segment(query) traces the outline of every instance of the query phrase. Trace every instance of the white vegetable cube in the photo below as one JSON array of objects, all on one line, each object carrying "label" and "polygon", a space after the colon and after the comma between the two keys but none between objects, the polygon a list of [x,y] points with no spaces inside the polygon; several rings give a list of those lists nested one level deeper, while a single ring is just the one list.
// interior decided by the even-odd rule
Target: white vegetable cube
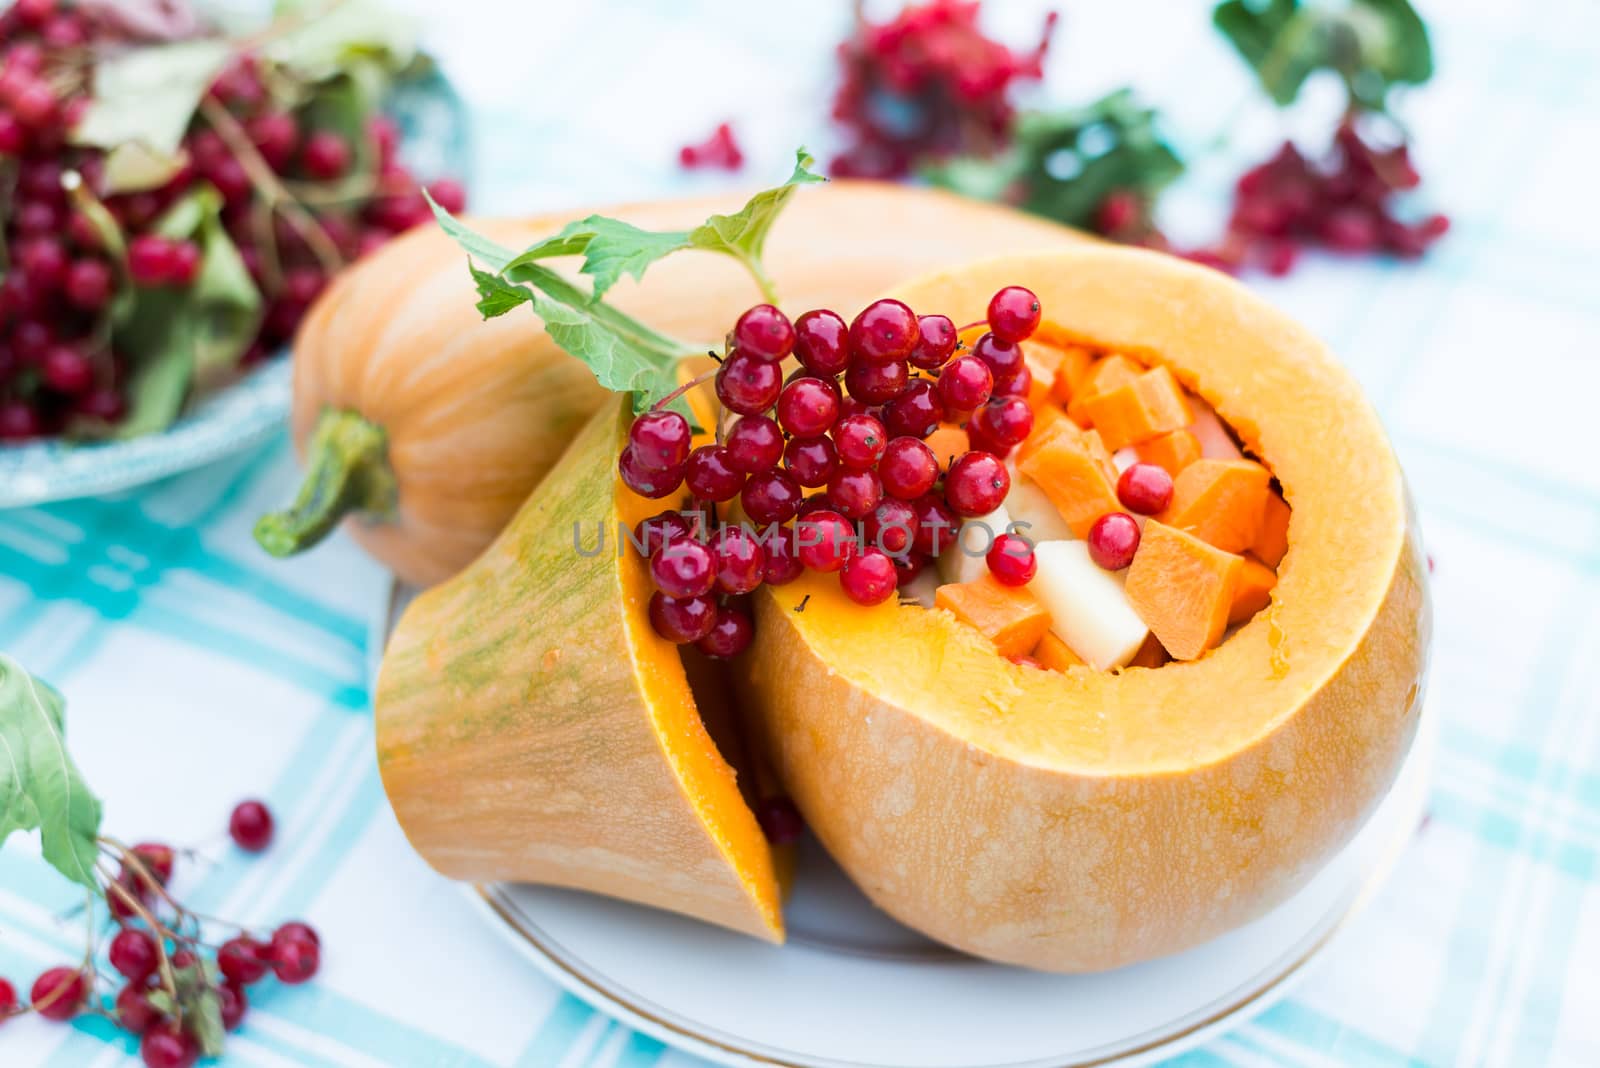
[{"label": "white vegetable cube", "polygon": [[1087,542],[1079,540],[1057,540],[1036,544],[1037,573],[1028,588],[1052,615],[1051,630],[1088,664],[1099,671],[1126,665],[1136,654],[1149,632],[1125,594],[1123,573],[1113,573],[1100,568],[1089,556]]},{"label": "white vegetable cube", "polygon": [[1040,487],[1030,479],[1013,472],[1011,488],[1003,505],[1019,528],[1018,533],[1033,543],[1060,540],[1072,540],[1074,535],[1055,505]]},{"label": "white vegetable cube", "polygon": [[935,607],[935,595],[940,582],[933,569],[925,569],[914,578],[900,587],[899,597],[902,602],[914,602],[929,610]]},{"label": "white vegetable cube", "polygon": [[[1009,530],[1012,520],[1004,503],[999,508],[987,515],[963,521],[959,539],[951,542],[938,557],[938,571],[942,583],[974,582],[988,572],[986,556],[995,539]],[[946,537],[954,538],[953,531]]]}]

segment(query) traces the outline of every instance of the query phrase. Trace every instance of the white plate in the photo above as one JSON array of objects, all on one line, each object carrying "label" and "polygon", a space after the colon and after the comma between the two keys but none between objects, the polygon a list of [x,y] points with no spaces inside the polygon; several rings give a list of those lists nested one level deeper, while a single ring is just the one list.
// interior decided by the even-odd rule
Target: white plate
[{"label": "white plate", "polygon": [[[1417,737],[1396,784],[1353,840],[1301,891],[1260,920],[1184,954],[1097,976],[1053,976],[982,962],[945,949],[898,925],[871,906],[813,842],[804,849],[795,891],[785,910],[790,942],[778,948],[677,916],[558,888],[495,883],[467,888],[489,922],[551,979],[591,1005],[670,1045],[723,1065],[805,1068],[1042,1068],[1146,1064],[1178,1054],[1270,1007],[1376,892],[1421,822],[1436,734],[1435,713],[1425,705]],[[375,623],[385,635],[403,598],[395,598]]]}]

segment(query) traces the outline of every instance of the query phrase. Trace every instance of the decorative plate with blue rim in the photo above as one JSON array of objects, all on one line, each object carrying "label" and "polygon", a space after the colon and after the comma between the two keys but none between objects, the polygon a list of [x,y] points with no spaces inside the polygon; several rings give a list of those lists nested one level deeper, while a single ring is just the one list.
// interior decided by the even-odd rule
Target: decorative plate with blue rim
[{"label": "decorative plate with blue rim", "polygon": [[[195,468],[264,443],[285,423],[291,406],[290,362],[285,350],[221,389],[194,398],[182,416],[164,431],[128,439],[85,443],[51,439],[0,447],[0,508],[31,506],[45,502],[100,495],[126,489]],[[402,154],[407,164],[423,181],[448,174],[470,185],[470,146],[465,105],[444,76],[435,69],[398,84],[387,108],[403,130]]]}]

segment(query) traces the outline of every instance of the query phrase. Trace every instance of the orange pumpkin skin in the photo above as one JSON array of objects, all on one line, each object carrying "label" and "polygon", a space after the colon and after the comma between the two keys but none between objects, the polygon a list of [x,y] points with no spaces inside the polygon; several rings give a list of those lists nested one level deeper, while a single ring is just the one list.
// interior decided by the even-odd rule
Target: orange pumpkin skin
[{"label": "orange pumpkin skin", "polygon": [[[354,517],[345,525],[364,548],[409,584],[428,587],[458,572],[493,540],[606,396],[585,367],[554,346],[535,316],[523,309],[485,323],[478,314],[464,253],[438,229],[428,226],[398,240],[344,273],[311,310],[295,343],[293,431],[301,457],[325,412],[352,411],[382,430],[399,497],[391,515]],[[870,182],[836,181],[824,187],[799,190],[769,239],[766,262],[790,312],[833,306],[848,318],[867,300],[903,277],[986,254],[1054,247],[1083,240],[1071,231],[1041,219],[939,193]],[[651,267],[642,284],[624,280],[607,298],[668,335],[717,343],[743,310],[760,299],[746,272],[726,257],[687,251]],[[679,229],[696,225],[712,213],[736,210],[743,198],[726,196],[597,209],[646,228]],[[501,244],[517,249],[554,232],[589,211],[517,220],[473,222]]]},{"label": "orange pumpkin skin", "polygon": [[828,575],[758,592],[756,641],[739,666],[742,694],[759,713],[771,761],[814,832],[854,881],[887,913],[938,940],[983,957],[1053,972],[1096,972],[1179,951],[1253,920],[1296,890],[1351,837],[1393,782],[1416,730],[1430,630],[1426,569],[1400,469],[1375,416],[1352,379],[1305,331],[1220,274],[1156,254],[1128,249],[1089,248],[995,261],[915,282],[896,293],[917,309],[937,309],[961,321],[981,317],[988,296],[1004,284],[1026,285],[1040,296],[1046,315],[1082,340],[1164,365],[1218,410],[1278,475],[1291,506],[1287,551],[1269,607],[1198,661],[1103,675],[1078,666],[1056,673],[1012,664],[946,613],[890,604],[866,610],[847,601]]}]

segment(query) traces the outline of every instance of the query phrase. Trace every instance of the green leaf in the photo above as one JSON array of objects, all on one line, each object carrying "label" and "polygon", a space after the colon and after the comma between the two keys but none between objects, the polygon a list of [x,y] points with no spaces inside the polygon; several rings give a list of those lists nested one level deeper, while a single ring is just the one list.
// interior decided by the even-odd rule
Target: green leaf
[{"label": "green leaf", "polygon": [[275,5],[277,31],[262,49],[268,59],[289,69],[302,80],[318,81],[340,74],[360,59],[375,60],[386,70],[396,73],[409,65],[417,55],[417,26],[415,21],[380,0],[345,0],[331,5],[322,0],[305,0]]},{"label": "green leaf", "polygon": [[729,215],[715,215],[689,233],[690,247],[729,254],[745,263],[762,288],[764,296],[769,300],[776,299],[761,263],[765,241],[776,219],[800,185],[824,182],[828,179],[811,170],[814,159],[805,149],[797,150],[795,168],[787,181],[780,186],[757,193],[740,211]]},{"label": "green leaf", "polygon": [[64,701],[56,691],[27,673],[14,659],[0,653],[0,844],[14,831],[40,830],[43,857],[66,878],[89,888],[97,886],[94,870],[101,813],[101,803],[90,793],[68,751],[64,740]]},{"label": "green leaf", "polygon": [[[689,231],[646,231],[617,219],[595,215],[569,225],[557,239],[565,238],[568,245],[582,242],[585,259],[580,272],[593,277],[593,295],[597,300],[626,273],[638,281],[651,264],[673,252],[690,246]],[[557,242],[544,255],[561,255],[565,246]]]},{"label": "green leaf", "polygon": [[[121,181],[154,181],[160,174],[160,161],[175,161],[184,134],[206,89],[225,65],[231,46],[222,39],[200,39],[130,49],[100,61],[95,70],[93,98],[84,117],[72,133],[74,143],[114,150],[127,143],[140,144],[145,158],[138,167],[118,167],[107,175]],[[112,193],[150,186],[111,187]]]},{"label": "green leaf", "polygon": [[496,317],[534,299],[534,294],[524,286],[510,283],[501,275],[482,270],[469,262],[469,269],[477,286],[480,296],[477,306],[485,319]]}]

